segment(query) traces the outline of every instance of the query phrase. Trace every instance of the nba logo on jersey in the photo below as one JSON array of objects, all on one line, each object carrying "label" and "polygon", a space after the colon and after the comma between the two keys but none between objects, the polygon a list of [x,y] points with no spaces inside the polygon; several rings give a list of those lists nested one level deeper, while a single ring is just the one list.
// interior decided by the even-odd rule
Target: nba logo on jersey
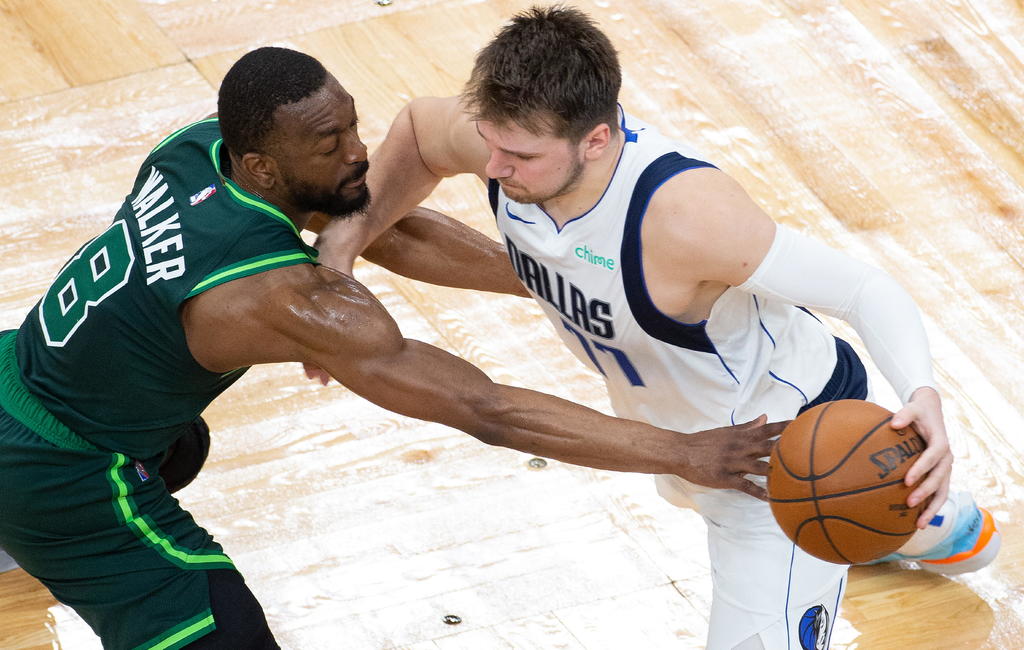
[{"label": "nba logo on jersey", "polygon": [[821,604],[808,609],[801,618],[799,625],[799,636],[802,650],[825,650],[827,646],[828,626],[828,612]]},{"label": "nba logo on jersey", "polygon": [[216,187],[214,183],[199,192],[191,196],[189,200],[190,206],[194,207],[208,198],[216,192]]},{"label": "nba logo on jersey", "polygon": [[150,477],[148,472],[140,461],[136,460],[134,463],[134,466],[140,478],[143,482],[147,481]]}]

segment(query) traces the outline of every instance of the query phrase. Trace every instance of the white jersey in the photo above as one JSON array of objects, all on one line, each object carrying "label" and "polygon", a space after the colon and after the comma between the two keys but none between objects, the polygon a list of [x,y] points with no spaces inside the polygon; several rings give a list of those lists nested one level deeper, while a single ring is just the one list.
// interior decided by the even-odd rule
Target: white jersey
[{"label": "white jersey", "polygon": [[618,164],[603,196],[591,210],[560,228],[539,205],[513,202],[491,181],[492,208],[516,272],[547,314],[567,346],[584,363],[603,375],[616,415],[675,430],[691,432],[748,421],[766,412],[770,421],[789,419],[820,394],[837,366],[836,339],[806,310],[729,287],[716,302],[707,321],[685,324],[662,313],[654,306],[646,289],[641,260],[641,227],[650,197],[668,178],[689,169],[714,166],[699,159],[691,150],[664,137],[652,127],[627,115],[620,124],[626,140]]},{"label": "white jersey", "polygon": [[[748,421],[765,412],[772,422],[791,418],[810,404],[841,398],[866,398],[865,370],[847,343],[835,339],[815,317],[801,308],[730,287],[717,299],[706,322],[683,323],[662,313],[652,304],[643,275],[640,232],[650,196],[668,179],[693,168],[712,167],[687,148],[668,140],[649,125],[624,114],[621,125],[626,144],[605,193],[591,210],[559,228],[542,207],[510,201],[494,180],[489,183],[490,202],[516,272],[548,316],[565,343],[583,363],[603,374],[616,415],[683,432],[693,432]],[[657,476],[658,492],[675,505],[695,508],[708,522],[709,552],[713,569],[713,603],[709,623],[708,650],[730,649],[757,636],[762,647],[826,647],[845,584],[846,567],[817,560],[794,546],[778,528],[766,503],[735,490],[717,490],[689,483],[676,475]]]}]

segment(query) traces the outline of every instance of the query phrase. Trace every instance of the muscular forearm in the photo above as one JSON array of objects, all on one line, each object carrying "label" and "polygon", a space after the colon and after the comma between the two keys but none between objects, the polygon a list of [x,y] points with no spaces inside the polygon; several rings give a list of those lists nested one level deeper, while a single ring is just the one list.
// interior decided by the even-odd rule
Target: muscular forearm
[{"label": "muscular forearm", "polygon": [[480,409],[481,421],[492,423],[485,436],[477,436],[486,442],[569,463],[602,469],[643,473],[670,473],[689,476],[690,470],[686,436],[639,422],[614,418],[580,405],[549,395],[530,390],[495,384],[498,408]]},{"label": "muscular forearm", "polygon": [[[638,422],[610,417],[592,409],[544,393],[494,383],[475,366],[445,351],[414,340],[405,340],[400,351],[387,357],[386,365],[369,370],[363,365],[356,380],[344,370],[329,369],[337,378],[356,392],[389,409],[411,417],[440,423],[466,432],[484,442],[575,464],[604,469],[636,472],[689,474],[687,436]],[[374,358],[369,363],[376,364],[382,360]]]},{"label": "muscular forearm", "polygon": [[460,222],[428,209],[418,208],[407,215],[363,252],[365,258],[394,272],[414,279],[438,285],[524,296],[530,296],[516,275],[508,259],[506,249],[499,243]]},{"label": "muscular forearm", "polygon": [[544,393],[492,383],[479,369],[443,351],[418,342],[405,340],[399,353],[390,356],[385,367],[368,373],[387,380],[350,387],[384,406],[413,417],[439,422],[466,432],[487,443],[593,468],[644,473],[671,473],[708,487],[737,489],[762,499],[765,490],[744,477],[748,474],[765,475],[768,465],[760,459],[770,454],[771,439],[779,435],[785,422],[766,424],[764,418],[734,426],[685,434],[654,427],[640,422],[607,416],[591,409]]}]

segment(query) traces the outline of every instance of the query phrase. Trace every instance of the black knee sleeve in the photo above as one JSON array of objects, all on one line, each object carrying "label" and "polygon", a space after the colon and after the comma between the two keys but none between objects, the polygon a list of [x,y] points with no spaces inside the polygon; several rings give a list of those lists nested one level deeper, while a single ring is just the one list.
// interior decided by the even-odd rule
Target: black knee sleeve
[{"label": "black knee sleeve", "polygon": [[183,648],[182,650],[280,650],[269,628],[262,608],[237,571],[225,569],[207,571],[209,585],[211,606],[216,626],[215,630]]},{"label": "black knee sleeve", "polygon": [[209,429],[203,418],[199,417],[191,426],[188,432],[183,435],[172,444],[159,467],[158,472],[163,479],[170,493],[174,493],[192,482],[204,464],[209,452],[210,442],[210,434]]}]

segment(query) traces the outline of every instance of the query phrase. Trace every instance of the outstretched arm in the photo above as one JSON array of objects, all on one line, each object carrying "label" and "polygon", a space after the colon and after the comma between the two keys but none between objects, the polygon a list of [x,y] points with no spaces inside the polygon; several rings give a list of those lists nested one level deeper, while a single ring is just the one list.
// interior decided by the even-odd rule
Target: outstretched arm
[{"label": "outstretched arm", "polygon": [[763,490],[743,477],[747,474],[765,474],[765,463],[759,459],[770,452],[770,438],[780,433],[783,423],[762,426],[764,421],[687,435],[605,415],[591,409],[535,391],[496,384],[474,366],[438,348],[403,337],[381,304],[355,279],[321,268],[302,266],[279,269],[220,285],[190,300],[182,311],[190,348],[203,367],[219,372],[260,362],[301,361],[316,364],[358,394],[391,411],[456,427],[488,443],[596,468],[651,473],[673,473],[712,487],[733,488],[764,498]]}]

